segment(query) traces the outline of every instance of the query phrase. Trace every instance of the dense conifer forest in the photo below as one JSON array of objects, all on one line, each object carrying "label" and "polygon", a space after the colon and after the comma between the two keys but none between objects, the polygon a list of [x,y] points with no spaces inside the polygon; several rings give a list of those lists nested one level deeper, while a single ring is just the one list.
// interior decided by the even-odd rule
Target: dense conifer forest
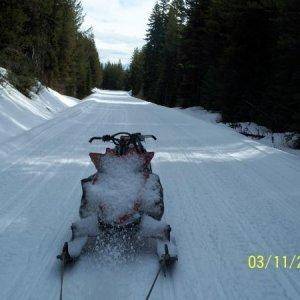
[{"label": "dense conifer forest", "polygon": [[108,90],[125,90],[129,91],[131,88],[129,80],[129,70],[122,65],[121,60],[117,63],[107,62],[106,64],[102,65],[103,75],[102,88]]},{"label": "dense conifer forest", "polygon": [[97,50],[95,46],[94,37],[91,29],[84,31],[80,30],[83,19],[83,13],[80,1],[76,0],[1,0],[0,5],[0,66],[9,70],[10,81],[20,90],[26,94],[35,83],[38,78],[43,84],[53,88],[63,93],[81,98],[89,94],[94,86],[100,87],[102,80],[102,74]]},{"label": "dense conifer forest", "polygon": [[155,4],[149,20],[145,47],[134,51],[130,68],[130,82],[134,94],[159,104],[171,107],[176,106],[202,106],[207,109],[221,112],[223,121],[227,122],[252,121],[265,126],[274,131],[300,131],[300,54],[300,2],[296,0],[250,0],[246,1],[234,0],[161,0]]}]

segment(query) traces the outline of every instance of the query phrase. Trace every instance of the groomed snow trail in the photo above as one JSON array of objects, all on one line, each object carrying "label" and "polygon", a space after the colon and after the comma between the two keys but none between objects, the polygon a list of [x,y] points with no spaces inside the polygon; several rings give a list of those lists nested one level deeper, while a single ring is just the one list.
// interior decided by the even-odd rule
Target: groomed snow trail
[{"label": "groomed snow trail", "polygon": [[[88,141],[91,136],[124,131],[153,134],[158,137],[158,142],[147,142],[146,148],[157,152],[153,161],[153,169],[160,177],[164,190],[166,211],[164,217],[171,225],[178,245],[179,263],[167,278],[160,277],[150,299],[296,299],[300,297],[299,270],[287,270],[270,267],[266,270],[250,270],[247,266],[247,257],[252,254],[300,256],[300,183],[300,161],[296,156],[262,145],[234,132],[226,127],[198,120],[179,111],[162,107],[130,97],[125,92],[98,92],[91,95],[86,101],[66,110],[53,119],[0,146],[1,199],[0,204],[0,299],[59,299],[60,267],[56,257],[65,241],[69,239],[71,222],[77,220],[81,194],[80,180],[95,172],[87,154],[92,151],[104,151],[107,145],[89,145]],[[157,261],[150,253],[141,253],[126,259],[115,249],[107,249],[98,255],[86,255],[71,269],[66,271],[64,285],[64,299],[144,299],[157,269]]]}]

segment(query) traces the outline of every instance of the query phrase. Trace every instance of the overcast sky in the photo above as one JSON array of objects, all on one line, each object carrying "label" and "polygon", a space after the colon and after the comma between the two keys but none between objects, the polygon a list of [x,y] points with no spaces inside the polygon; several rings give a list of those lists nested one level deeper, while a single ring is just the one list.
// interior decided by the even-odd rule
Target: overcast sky
[{"label": "overcast sky", "polygon": [[121,59],[123,64],[128,64],[132,53],[135,47],[141,47],[144,43],[145,32],[149,17],[156,0],[81,0],[86,15],[84,25],[85,28],[91,26],[93,27],[96,45],[99,52],[101,62],[114,61]]}]

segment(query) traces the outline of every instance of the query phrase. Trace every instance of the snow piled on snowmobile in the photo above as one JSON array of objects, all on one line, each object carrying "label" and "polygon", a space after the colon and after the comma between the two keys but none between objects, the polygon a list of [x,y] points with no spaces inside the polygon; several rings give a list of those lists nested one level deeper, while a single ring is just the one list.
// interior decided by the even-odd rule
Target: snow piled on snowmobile
[{"label": "snow piled on snowmobile", "polygon": [[[153,156],[151,153],[139,154],[133,151],[123,156],[118,156],[109,152],[104,155],[100,154],[93,154],[92,158],[98,171],[93,177],[88,179],[83,182],[83,188],[84,192],[83,203],[81,210],[81,217],[87,217],[96,213],[101,220],[106,223],[111,224],[115,222],[120,223],[126,221],[126,217],[140,211],[147,211],[151,214],[156,215],[158,219],[161,214],[161,207],[157,207],[157,199],[161,199],[161,186],[157,175],[150,173],[145,170],[149,161]],[[95,155],[99,156],[95,160]]]},{"label": "snow piled on snowmobile", "polygon": [[143,164],[142,160],[137,154],[133,154],[124,157],[110,156],[103,156],[101,160],[101,173],[95,182],[88,183],[86,187],[87,193],[86,195],[89,200],[89,210],[97,211],[101,214],[101,219],[109,223],[110,223],[119,218],[122,214],[126,213],[132,209],[136,200],[139,199],[141,191],[144,185],[145,181],[143,173],[139,172]]}]

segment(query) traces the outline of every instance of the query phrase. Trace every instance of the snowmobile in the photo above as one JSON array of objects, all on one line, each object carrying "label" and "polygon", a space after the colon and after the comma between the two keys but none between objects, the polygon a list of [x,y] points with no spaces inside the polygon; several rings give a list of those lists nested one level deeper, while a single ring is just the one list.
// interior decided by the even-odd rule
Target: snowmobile
[{"label": "snowmobile", "polygon": [[155,282],[161,269],[166,274],[166,269],[177,261],[176,246],[170,235],[171,227],[161,220],[164,213],[163,191],[159,176],[152,172],[151,161],[154,156],[154,152],[147,152],[142,143],[147,139],[157,139],[152,135],[144,135],[137,133],[120,132],[112,135],[105,135],[101,137],[93,137],[89,140],[90,144],[97,139],[103,142],[111,142],[116,146],[112,148],[107,148],[105,153],[90,153],[90,158],[98,172],[81,181],[82,189],[81,205],[79,210],[80,220],[71,225],[72,237],[70,241],[65,243],[62,252],[57,258],[62,260],[63,266],[75,262],[81,254],[94,241],[96,237],[105,232],[120,231],[129,231],[144,238],[154,239],[160,267]]}]

